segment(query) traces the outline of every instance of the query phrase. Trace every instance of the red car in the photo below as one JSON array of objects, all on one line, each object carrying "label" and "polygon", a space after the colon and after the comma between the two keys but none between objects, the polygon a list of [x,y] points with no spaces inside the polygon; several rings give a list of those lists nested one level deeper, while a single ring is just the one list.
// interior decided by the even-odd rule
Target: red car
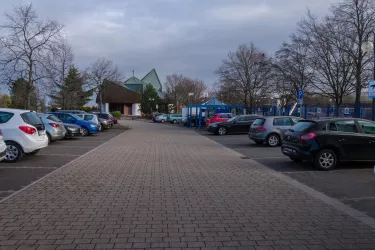
[{"label": "red car", "polygon": [[211,117],[206,120],[206,126],[207,126],[213,123],[217,123],[224,122],[231,118],[235,116],[231,113],[218,113]]}]

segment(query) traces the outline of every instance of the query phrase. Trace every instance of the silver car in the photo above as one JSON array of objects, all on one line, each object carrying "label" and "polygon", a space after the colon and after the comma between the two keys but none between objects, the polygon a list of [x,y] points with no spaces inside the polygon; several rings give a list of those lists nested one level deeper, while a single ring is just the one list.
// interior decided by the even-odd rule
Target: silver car
[{"label": "silver car", "polygon": [[38,114],[42,121],[45,127],[46,133],[48,138],[48,142],[59,140],[64,138],[67,132],[66,130],[63,122],[53,114],[42,114],[40,113]]},{"label": "silver car", "polygon": [[160,115],[155,118],[155,122],[159,122],[163,123],[167,121],[168,117],[168,115],[164,114],[162,115]]},{"label": "silver car", "polygon": [[272,147],[277,147],[275,146],[281,145],[283,136],[286,131],[300,121],[303,119],[299,117],[285,116],[269,116],[267,117],[259,118],[254,121],[250,128],[248,135],[250,139],[254,141],[258,144],[263,144],[264,142],[268,145]]}]

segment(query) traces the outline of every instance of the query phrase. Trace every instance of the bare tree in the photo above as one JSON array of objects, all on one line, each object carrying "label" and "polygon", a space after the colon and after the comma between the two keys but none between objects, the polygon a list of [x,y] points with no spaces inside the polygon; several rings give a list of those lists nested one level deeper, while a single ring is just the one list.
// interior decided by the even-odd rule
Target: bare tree
[{"label": "bare tree", "polygon": [[[198,79],[191,79],[191,78],[176,74],[172,74],[167,76],[165,85],[166,89],[165,93],[167,98],[172,101],[175,107],[176,112],[179,111],[180,105],[187,105],[190,103],[200,103],[204,93],[207,89],[206,84],[202,81]],[[194,95],[189,96],[189,93],[191,93]]]},{"label": "bare tree", "polygon": [[59,102],[64,108],[65,105],[68,93],[65,89],[66,87],[65,80],[68,74],[69,69],[73,67],[73,61],[74,57],[72,48],[68,43],[66,39],[62,39],[56,46],[51,49],[47,55],[45,61],[47,78],[48,76],[49,86],[49,96],[53,98],[58,95],[59,97]]},{"label": "bare tree", "polygon": [[299,23],[299,30],[304,36],[309,47],[309,64],[314,70],[314,74],[312,80],[312,84],[315,88],[318,95],[332,99],[336,106],[336,116],[338,115],[339,107],[342,103],[344,97],[352,94],[355,90],[353,83],[355,78],[355,62],[348,52],[346,52],[347,48],[354,51],[356,44],[344,34],[347,32],[347,24],[338,22],[333,18],[329,16],[325,17],[321,23],[309,11],[306,17],[303,21]]},{"label": "bare tree", "polygon": [[1,54],[0,64],[1,82],[9,85],[15,80],[21,78],[26,79],[28,92],[27,99],[27,105],[30,109],[30,103],[33,87],[45,77],[44,70],[44,59],[46,54],[56,43],[60,38],[60,33],[63,27],[55,21],[47,21],[39,19],[31,4],[16,6],[12,14],[5,13],[6,23],[0,26],[1,31],[5,34],[0,40]]},{"label": "bare tree", "polygon": [[283,90],[290,90],[289,95],[293,96],[293,100],[297,102],[297,93],[300,88],[306,92],[311,85],[313,74],[313,69],[309,66],[308,57],[309,48],[304,39],[300,37],[293,33],[290,38],[290,43],[284,42],[281,47],[276,53],[275,63],[273,64],[275,69],[279,71],[284,79],[283,80],[283,84],[287,84],[291,85]]},{"label": "bare tree", "polygon": [[236,52],[230,52],[227,58],[223,60],[222,64],[216,72],[219,77],[219,90],[230,91],[246,106],[254,106],[256,99],[264,94],[266,89],[269,85],[269,81],[271,78],[271,60],[267,57],[261,51],[256,48],[254,44],[250,43],[249,45],[240,45]]},{"label": "bare tree", "polygon": [[369,79],[366,77],[368,68],[371,64],[371,53],[364,53],[361,49],[362,44],[371,37],[375,28],[375,1],[371,0],[347,0],[332,6],[332,11],[334,20],[339,23],[342,23],[346,30],[341,34],[355,44],[354,48],[350,46],[347,48],[343,47],[342,49],[351,56],[354,62],[355,74],[355,91],[356,95],[355,98],[356,102],[355,111],[355,115],[359,116],[359,104],[361,97],[361,92],[366,83]]},{"label": "bare tree", "polygon": [[102,96],[104,88],[105,81],[116,82],[121,82],[124,78],[122,73],[115,64],[111,61],[103,58],[99,58],[94,62],[91,65],[86,71],[86,77],[88,84],[92,90],[97,96],[99,100],[98,106],[100,111],[102,110]]},{"label": "bare tree", "polygon": [[171,104],[173,104],[175,112],[178,112],[179,110],[179,105],[181,105],[180,100],[180,93],[176,90],[178,90],[178,85],[181,84],[184,78],[182,74],[178,75],[179,74],[171,74],[173,75],[168,75],[166,76],[165,89],[165,95]]}]

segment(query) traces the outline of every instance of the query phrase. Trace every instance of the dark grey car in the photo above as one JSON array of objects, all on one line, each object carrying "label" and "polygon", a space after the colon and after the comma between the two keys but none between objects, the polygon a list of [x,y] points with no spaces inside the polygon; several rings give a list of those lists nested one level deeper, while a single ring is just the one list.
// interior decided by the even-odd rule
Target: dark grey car
[{"label": "dark grey car", "polygon": [[263,144],[264,142],[269,146],[273,147],[281,145],[283,136],[286,131],[300,121],[303,119],[299,117],[285,116],[269,116],[267,117],[259,118],[254,121],[250,128],[248,135],[250,139],[254,141],[258,144]]}]

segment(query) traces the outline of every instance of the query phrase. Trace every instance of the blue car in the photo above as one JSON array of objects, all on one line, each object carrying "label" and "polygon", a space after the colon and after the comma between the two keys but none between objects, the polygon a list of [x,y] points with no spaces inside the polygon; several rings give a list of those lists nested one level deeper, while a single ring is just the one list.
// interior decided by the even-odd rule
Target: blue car
[{"label": "blue car", "polygon": [[93,134],[97,134],[100,131],[98,126],[94,123],[90,121],[86,121],[73,114],[61,112],[49,112],[49,114],[53,114],[59,118],[59,119],[65,123],[75,124],[81,126],[82,128],[82,135],[84,136]]}]

